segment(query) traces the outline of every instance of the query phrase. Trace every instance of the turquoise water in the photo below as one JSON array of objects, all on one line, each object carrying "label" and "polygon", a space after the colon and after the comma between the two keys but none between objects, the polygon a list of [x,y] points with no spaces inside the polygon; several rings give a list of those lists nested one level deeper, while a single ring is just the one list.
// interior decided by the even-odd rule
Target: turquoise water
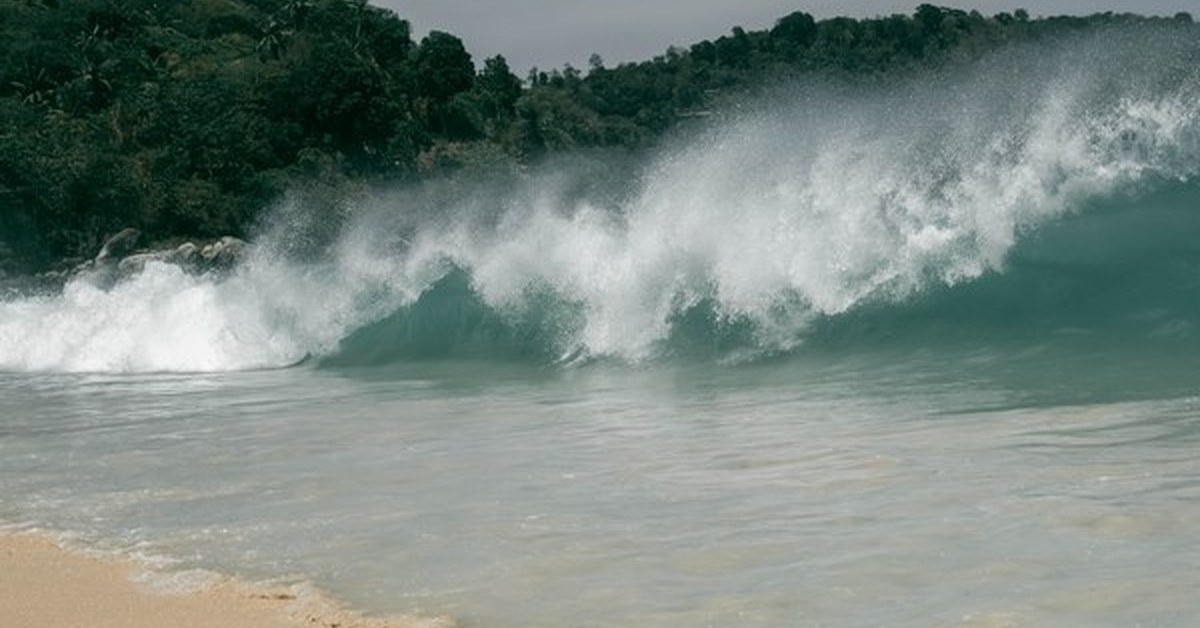
[{"label": "turquoise water", "polygon": [[[214,375],[4,377],[2,410],[6,420],[0,453],[4,520],[81,533],[92,545],[177,558],[176,568],[203,567],[260,578],[310,579],[358,607],[377,612],[448,613],[473,626],[911,625],[1014,622],[1018,625],[1182,625],[1195,616],[1200,552],[1193,524],[1200,512],[1200,398],[1164,389],[1147,398],[1100,383],[1090,392],[1071,385],[1093,360],[921,352],[816,364],[803,362],[730,369],[710,366],[644,371],[599,368],[559,372],[464,361],[347,371],[310,369]],[[1137,365],[1171,369],[1187,364]]]},{"label": "turquoise water", "polygon": [[0,523],[70,533],[91,546],[167,558],[174,569],[204,568],[259,579],[310,580],[366,612],[448,614],[471,626],[1183,625],[1200,613],[1200,544],[1193,524],[1200,515],[1200,397],[1196,382],[1200,316],[1200,43],[1167,31],[1121,33],[1007,53],[886,86],[780,91],[636,164],[581,159],[517,176],[366,193],[337,215],[314,214],[301,197],[283,201],[263,227],[250,258],[228,277],[194,276],[158,263],[106,290],[81,277],[53,295],[8,294],[0,302]]}]

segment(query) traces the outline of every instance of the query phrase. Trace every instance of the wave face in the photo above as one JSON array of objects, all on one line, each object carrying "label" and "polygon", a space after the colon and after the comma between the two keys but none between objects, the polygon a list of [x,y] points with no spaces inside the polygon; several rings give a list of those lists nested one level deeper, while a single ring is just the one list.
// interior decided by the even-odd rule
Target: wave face
[{"label": "wave face", "polygon": [[1121,333],[1134,337],[1189,337],[1196,322],[1200,186],[1200,43],[1180,29],[1140,27],[1021,49],[886,87],[803,86],[781,92],[672,147],[644,166],[569,163],[509,180],[405,189],[364,200],[337,220],[305,211],[301,201],[284,202],[258,239],[252,258],[228,278],[193,277],[159,264],[107,291],[77,279],[55,297],[13,297],[0,304],[0,369],[15,371],[213,371],[286,366],[312,356],[328,364],[368,364],[430,356],[502,356],[554,361],[601,359],[641,362],[681,356],[736,360],[796,352],[814,344],[1015,334]]}]

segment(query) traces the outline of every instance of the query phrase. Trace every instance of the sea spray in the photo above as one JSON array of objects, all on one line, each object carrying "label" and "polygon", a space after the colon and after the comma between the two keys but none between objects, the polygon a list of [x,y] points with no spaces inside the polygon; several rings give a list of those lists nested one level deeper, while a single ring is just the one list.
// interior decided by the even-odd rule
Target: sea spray
[{"label": "sea spray", "polygon": [[1131,206],[1158,190],[1194,191],[1188,182],[1200,168],[1200,44],[1168,29],[1111,33],[1000,51],[992,56],[881,86],[837,86],[821,80],[788,87],[701,133],[678,139],[632,177],[597,186],[599,168],[558,167],[489,183],[428,184],[381,194],[330,214],[306,210],[298,197],[283,202],[262,230],[251,258],[227,278],[195,277],[159,263],[106,292],[76,280],[55,297],[14,298],[0,304],[0,369],[80,371],[213,371],[286,366],[310,356],[341,364],[431,355],[504,354],[551,360],[612,359],[635,362],[685,355],[750,357],[796,350],[818,330],[878,308],[921,308],[922,299],[1004,272],[1015,248],[1047,229],[1119,201]]},{"label": "sea spray", "polygon": [[507,210],[496,228],[472,228],[470,221],[419,234],[422,256],[433,250],[472,275],[474,291],[491,307],[502,311],[522,302],[528,289],[548,290],[583,313],[568,348],[635,361],[671,354],[674,326],[693,307],[710,311],[711,333],[749,328],[754,351],[788,351],[806,338],[814,320],[836,317],[865,304],[903,302],[930,288],[955,285],[1000,270],[1018,240],[1100,198],[1134,194],[1193,176],[1197,167],[1197,74],[1179,65],[1196,52],[1170,36],[1148,47],[1132,33],[1109,37],[1066,42],[1057,47],[1018,50],[888,88],[814,88],[785,94],[664,156],[650,169],[636,198],[615,212],[546,195]]}]

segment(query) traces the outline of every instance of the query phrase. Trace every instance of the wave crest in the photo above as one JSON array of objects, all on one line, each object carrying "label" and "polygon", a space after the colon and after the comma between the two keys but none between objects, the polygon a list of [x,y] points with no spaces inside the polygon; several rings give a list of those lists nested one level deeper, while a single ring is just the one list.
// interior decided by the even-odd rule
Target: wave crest
[{"label": "wave crest", "polygon": [[87,371],[220,370],[284,366],[312,354],[333,363],[365,363],[432,355],[509,355],[547,359],[610,358],[635,362],[676,355],[724,356],[787,353],[809,339],[885,310],[873,327],[927,308],[947,293],[985,298],[962,284],[993,285],[1019,268],[1020,248],[1066,217],[1135,206],[1157,189],[1192,195],[1200,157],[1200,43],[1140,29],[1018,50],[886,87],[806,86],[783,91],[705,133],[681,141],[629,177],[629,164],[607,169],[571,167],[446,191],[434,183],[365,199],[322,243],[320,256],[296,256],[297,233],[310,233],[314,219],[293,202],[280,209],[249,262],[227,279],[192,277],[158,264],[106,293],[75,281],[60,296],[9,300],[0,306],[0,369]]}]

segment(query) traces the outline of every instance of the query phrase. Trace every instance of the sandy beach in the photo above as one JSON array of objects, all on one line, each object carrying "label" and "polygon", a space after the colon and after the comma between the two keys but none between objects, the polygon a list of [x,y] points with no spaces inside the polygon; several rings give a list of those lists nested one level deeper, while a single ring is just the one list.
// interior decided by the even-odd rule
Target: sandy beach
[{"label": "sandy beach", "polygon": [[449,628],[454,622],[445,618],[369,618],[344,609],[320,595],[292,587],[266,587],[247,584],[231,578],[218,577],[203,586],[189,588],[186,592],[168,591],[154,584],[145,567],[132,561],[97,556],[65,548],[48,537],[32,534],[0,534],[0,625],[16,628],[291,628]]}]

